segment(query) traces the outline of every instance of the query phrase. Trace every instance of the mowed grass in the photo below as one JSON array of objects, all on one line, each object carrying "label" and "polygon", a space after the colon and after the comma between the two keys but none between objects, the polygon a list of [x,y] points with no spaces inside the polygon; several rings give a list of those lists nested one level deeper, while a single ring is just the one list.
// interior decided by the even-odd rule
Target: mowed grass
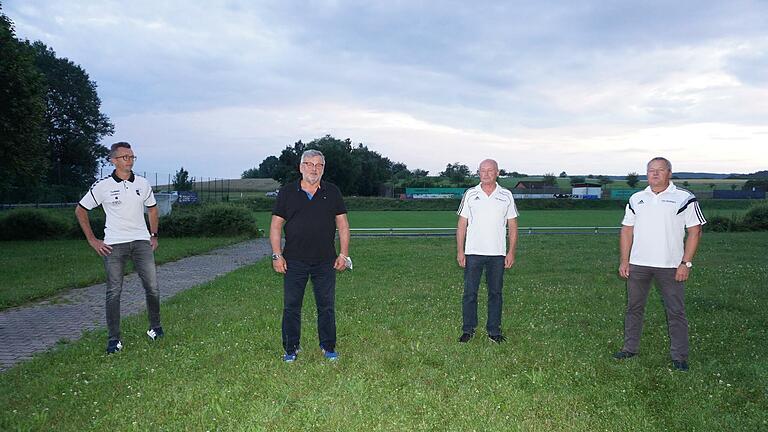
[{"label": "mowed grass", "polygon": [[[96,283],[103,282],[106,278],[103,261],[84,239],[80,240],[15,241],[0,242],[0,269],[0,309],[20,305],[32,300],[47,297],[67,289],[86,286]],[[171,238],[161,239],[155,257],[158,264],[177,260],[184,257],[203,253],[215,248],[241,241],[244,237],[215,237],[213,238]],[[130,263],[126,271],[133,271]]]},{"label": "mowed grass", "polygon": [[[454,228],[457,223],[456,211],[350,211],[348,217],[351,228],[447,228]],[[623,218],[624,210],[527,210],[521,211],[518,221],[519,227],[619,227]],[[710,218],[716,215],[731,217],[744,214],[747,210],[719,209],[708,209],[704,208],[705,217]],[[271,217],[271,212],[256,212],[255,217],[259,227],[265,227],[267,233]]]},{"label": "mowed grass", "polygon": [[[626,285],[617,277],[617,237],[613,235],[521,236],[517,265],[505,275],[503,330],[509,341],[497,346],[486,340],[481,329],[469,344],[456,343],[461,327],[462,270],[456,265],[453,239],[352,239],[355,270],[337,277],[338,363],[325,362],[317,348],[314,303],[309,290],[304,306],[303,351],[294,365],[281,363],[280,320],[282,301],[281,279],[265,260],[181,294],[162,305],[166,337],[155,344],[146,340],[144,315],[123,320],[124,351],[105,357],[103,329],[0,375],[0,430],[298,430],[450,430],[601,431],[628,430],[658,431],[766,430],[768,423],[768,356],[765,311],[768,304],[768,263],[763,259],[768,233],[705,234],[686,292],[691,333],[690,373],[670,370],[666,324],[658,293],[650,295],[640,356],[625,362],[613,361],[610,354],[621,347]],[[482,287],[479,316],[484,324],[486,289]]]}]

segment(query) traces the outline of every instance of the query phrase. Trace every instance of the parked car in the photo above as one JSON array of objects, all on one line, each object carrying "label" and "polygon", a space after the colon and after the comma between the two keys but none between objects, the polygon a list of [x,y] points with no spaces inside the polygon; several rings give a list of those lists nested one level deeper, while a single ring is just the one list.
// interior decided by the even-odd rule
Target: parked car
[{"label": "parked car", "polygon": [[276,197],[278,196],[278,192],[277,190],[275,191],[266,192],[265,195],[267,197]]}]

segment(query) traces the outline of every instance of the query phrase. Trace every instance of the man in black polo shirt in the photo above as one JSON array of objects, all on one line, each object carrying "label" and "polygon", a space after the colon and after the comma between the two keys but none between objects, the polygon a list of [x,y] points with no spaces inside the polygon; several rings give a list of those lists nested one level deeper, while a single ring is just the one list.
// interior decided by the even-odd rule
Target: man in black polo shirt
[{"label": "man in black polo shirt", "polygon": [[[316,302],[319,343],[324,357],[330,360],[336,360],[335,288],[335,271],[344,271],[347,265],[350,234],[347,213],[340,191],[335,185],[321,180],[323,174],[325,161],[323,154],[316,150],[307,150],[302,155],[299,167],[303,179],[285,185],[280,189],[273,212],[270,229],[273,268],[276,272],[284,274],[284,305],[282,323],[282,340],[285,351],[283,361],[294,362],[300,349],[301,313],[304,293],[307,282],[311,277]],[[337,257],[335,243],[335,232],[338,227],[341,250]],[[281,252],[281,235],[284,228],[285,235],[285,247]]]}]

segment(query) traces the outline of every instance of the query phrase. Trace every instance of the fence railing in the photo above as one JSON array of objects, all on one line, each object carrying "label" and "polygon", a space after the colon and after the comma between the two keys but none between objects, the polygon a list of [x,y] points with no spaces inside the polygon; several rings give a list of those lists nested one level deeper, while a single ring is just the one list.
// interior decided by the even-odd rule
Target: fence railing
[{"label": "fence railing", "polygon": [[[445,228],[389,227],[381,227],[379,228],[350,228],[351,234],[355,236],[450,236],[455,235],[456,227]],[[583,226],[573,227],[569,226],[561,227],[519,227],[517,232],[527,234],[615,234],[622,228],[617,226]]]}]

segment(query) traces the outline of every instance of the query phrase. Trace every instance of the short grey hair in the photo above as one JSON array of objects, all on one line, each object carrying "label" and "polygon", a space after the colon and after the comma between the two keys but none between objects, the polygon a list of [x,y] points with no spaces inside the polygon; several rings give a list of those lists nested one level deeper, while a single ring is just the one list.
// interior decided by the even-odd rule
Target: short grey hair
[{"label": "short grey hair", "polygon": [[301,162],[304,162],[307,158],[318,157],[322,158],[323,163],[325,163],[325,159],[323,154],[320,150],[311,149],[303,152],[301,158]]},{"label": "short grey hair", "polygon": [[127,142],[118,142],[113,144],[112,144],[110,148],[109,158],[114,158],[118,150],[118,149],[122,148],[131,149],[131,145]]},{"label": "short grey hair", "polygon": [[672,166],[671,162],[667,159],[663,157],[657,156],[659,157],[655,157],[652,159],[647,163],[647,168],[651,163],[655,161],[661,161],[665,163],[668,170],[668,171],[672,172]]}]

